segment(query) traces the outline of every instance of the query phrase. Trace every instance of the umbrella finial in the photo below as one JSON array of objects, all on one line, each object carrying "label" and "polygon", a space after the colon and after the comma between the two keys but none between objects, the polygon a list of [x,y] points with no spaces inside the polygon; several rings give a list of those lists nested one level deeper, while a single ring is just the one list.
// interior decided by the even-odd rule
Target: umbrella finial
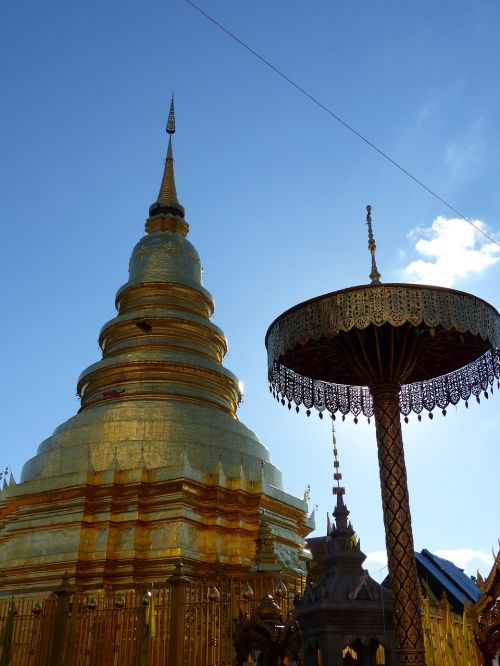
[{"label": "umbrella finial", "polygon": [[376,249],[376,244],[373,235],[371,213],[372,209],[372,205],[367,205],[366,208],[367,214],[366,218],[366,222],[368,226],[368,248],[370,252],[372,265],[371,266],[371,272],[369,276],[372,284],[380,284],[381,275],[378,270],[376,263],[375,255]]}]

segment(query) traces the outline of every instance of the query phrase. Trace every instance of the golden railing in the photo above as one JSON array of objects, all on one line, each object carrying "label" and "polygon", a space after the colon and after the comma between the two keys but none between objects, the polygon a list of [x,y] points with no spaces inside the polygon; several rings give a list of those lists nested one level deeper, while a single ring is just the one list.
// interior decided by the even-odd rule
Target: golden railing
[{"label": "golden railing", "polygon": [[427,666],[482,666],[483,662],[482,657],[472,633],[470,620],[457,615],[452,612],[450,604],[443,597],[438,604],[431,604],[428,599],[423,599],[423,619],[426,660]]},{"label": "golden railing", "polygon": [[[258,576],[241,579],[227,579],[208,581],[191,581],[184,578],[147,589],[116,592],[80,593],[61,589],[46,595],[0,599],[0,639],[8,637],[9,646],[0,647],[0,666],[13,666],[233,666],[235,657],[233,642],[234,621],[243,613],[253,614],[258,603],[266,593],[275,596],[285,617],[292,608],[294,595],[302,593],[302,581],[295,578]],[[287,588],[286,595],[275,595],[275,589],[281,580]],[[5,649],[11,656],[4,664]],[[247,585],[253,590],[250,600]]]},{"label": "golden railing", "polygon": [[[206,581],[192,581],[182,577],[149,589],[91,593],[72,592],[65,586],[48,595],[7,598],[0,598],[0,666],[232,666],[236,663],[233,643],[235,623],[242,614],[253,615],[257,605],[266,593],[272,595],[279,604],[284,618],[293,608],[294,595],[302,593],[302,581],[284,576],[280,579],[263,575],[240,579],[221,579]],[[445,598],[438,604],[423,600],[423,617],[427,666],[481,666],[482,661],[468,624],[454,614]],[[275,594],[280,581],[286,585],[286,593]]]}]

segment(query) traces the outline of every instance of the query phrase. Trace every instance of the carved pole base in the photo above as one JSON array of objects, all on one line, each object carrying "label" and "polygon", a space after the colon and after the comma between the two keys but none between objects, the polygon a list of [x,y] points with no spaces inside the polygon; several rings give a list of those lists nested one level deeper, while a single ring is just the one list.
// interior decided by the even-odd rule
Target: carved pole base
[{"label": "carved pole base", "polygon": [[391,577],[396,650],[396,663],[400,666],[425,665],[425,656],[418,581],[415,560],[406,471],[404,456],[399,407],[399,386],[394,384],[385,384],[370,388],[373,399],[378,451],[389,572]]}]

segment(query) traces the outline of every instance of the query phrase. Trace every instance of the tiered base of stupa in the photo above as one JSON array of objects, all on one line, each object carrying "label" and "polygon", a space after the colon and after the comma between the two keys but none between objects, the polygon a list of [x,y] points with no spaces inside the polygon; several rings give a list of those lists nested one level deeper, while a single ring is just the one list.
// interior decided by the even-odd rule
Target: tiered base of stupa
[{"label": "tiered base of stupa", "polygon": [[[167,579],[180,559],[189,577],[205,577],[218,568],[228,575],[245,575],[254,562],[260,515],[264,511],[275,538],[275,552],[284,573],[301,575],[305,568],[304,537],[312,530],[306,519],[306,502],[281,491],[281,474],[269,461],[268,451],[242,423],[210,409],[210,420],[205,420],[205,410],[198,405],[145,402],[102,405],[84,411],[61,426],[39,449],[39,454],[25,465],[22,484],[9,484],[0,495],[0,513],[4,526],[1,539],[0,591],[17,592],[55,589],[67,570],[73,583],[80,589],[116,588],[121,590]],[[142,418],[147,411],[147,424]]]}]

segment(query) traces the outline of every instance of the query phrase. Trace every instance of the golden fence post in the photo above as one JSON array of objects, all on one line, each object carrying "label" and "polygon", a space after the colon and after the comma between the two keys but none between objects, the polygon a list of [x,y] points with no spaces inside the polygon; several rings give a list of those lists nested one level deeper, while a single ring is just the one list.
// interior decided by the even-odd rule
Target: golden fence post
[{"label": "golden fence post", "polygon": [[0,646],[1,650],[0,661],[0,666],[7,666],[10,664],[13,651],[14,623],[15,616],[17,615],[18,611],[13,596],[8,607],[7,617],[0,634]]},{"label": "golden fence post", "polygon": [[184,575],[182,564],[180,560],[176,565],[174,574],[168,580],[170,587],[170,596],[168,624],[169,630],[168,635],[167,658],[167,666],[181,666],[184,661],[184,652],[186,617],[186,595],[187,587],[190,582],[189,578]]},{"label": "golden fence post", "polygon": [[69,615],[71,597],[74,591],[74,587],[70,583],[70,577],[68,572],[65,572],[60,586],[53,591],[56,598],[56,605],[53,620],[47,666],[54,664],[63,664],[67,646]]}]

